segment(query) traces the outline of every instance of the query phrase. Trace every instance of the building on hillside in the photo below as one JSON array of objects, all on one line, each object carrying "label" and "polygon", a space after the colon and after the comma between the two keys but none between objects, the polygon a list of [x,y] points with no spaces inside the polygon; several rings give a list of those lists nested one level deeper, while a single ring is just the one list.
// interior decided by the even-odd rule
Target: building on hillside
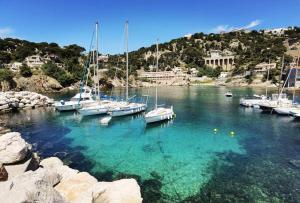
[{"label": "building on hillside", "polygon": [[18,72],[19,71],[21,66],[22,66],[22,63],[20,62],[13,62],[10,66],[10,70],[14,72]]},{"label": "building on hillside", "polygon": [[263,76],[266,72],[267,74],[268,69],[271,70],[271,69],[275,69],[276,67],[276,63],[268,63],[265,62],[257,64],[254,68],[254,73],[258,76]]},{"label": "building on hillside", "polygon": [[279,36],[285,34],[283,33],[289,29],[287,28],[278,28],[274,29],[270,29],[264,30],[264,33],[278,35]]},{"label": "building on hillside", "polygon": [[57,61],[58,60],[58,56],[54,54],[49,54],[45,55],[42,59],[44,61]]},{"label": "building on hillside", "polygon": [[232,70],[233,69],[235,65],[234,64],[234,56],[232,55],[224,55],[222,51],[218,50],[211,50],[210,53],[210,57],[204,57],[205,65],[209,66],[210,67],[214,68],[218,67],[218,66],[223,68],[223,70],[228,71]]},{"label": "building on hillside", "polygon": [[99,56],[98,57],[98,61],[101,62],[108,62],[109,56],[107,55],[101,55]]},{"label": "building on hillside", "polygon": [[166,71],[150,72],[138,71],[138,77],[142,79],[145,79],[153,81],[158,81],[174,79],[185,79],[187,75],[180,72],[181,73],[176,73],[173,71]]},{"label": "building on hillside", "polygon": [[190,70],[190,74],[195,77],[197,76],[199,71],[195,68],[191,68]]},{"label": "building on hillside", "polygon": [[24,62],[30,67],[35,67],[42,66],[44,63],[42,57],[38,55],[34,55],[26,57]]}]

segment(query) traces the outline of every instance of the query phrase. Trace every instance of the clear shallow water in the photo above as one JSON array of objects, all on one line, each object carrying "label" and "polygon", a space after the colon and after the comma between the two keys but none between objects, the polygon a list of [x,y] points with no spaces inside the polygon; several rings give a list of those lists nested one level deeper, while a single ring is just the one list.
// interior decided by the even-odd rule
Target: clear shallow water
[{"label": "clear shallow water", "polygon": [[[228,89],[221,87],[165,87],[159,89],[159,97],[160,103],[173,105],[177,116],[174,120],[157,125],[146,127],[142,114],[118,118],[113,118],[108,126],[100,126],[99,117],[82,118],[75,113],[62,113],[56,112],[51,109],[40,109],[13,114],[3,115],[1,119],[6,119],[10,127],[21,132],[27,141],[34,144],[34,148],[40,152],[43,157],[55,155],[60,157],[72,167],[91,172],[101,180],[108,180],[135,175],[139,178],[143,188],[152,187],[152,191],[146,191],[144,197],[148,202],[159,201],[183,201],[188,198],[190,202],[205,200],[210,195],[211,200],[230,194],[230,202],[239,197],[241,201],[250,200],[261,200],[270,201],[275,190],[279,200],[286,198],[284,191],[271,187],[269,183],[275,181],[286,182],[279,177],[270,177],[266,179],[263,171],[273,169],[272,173],[293,176],[292,185],[288,185],[289,191],[300,189],[295,183],[298,183],[298,169],[289,164],[289,159],[299,159],[300,124],[289,117],[282,117],[275,115],[263,114],[256,110],[239,107],[239,98],[254,93],[264,93],[263,89],[256,90],[241,88],[232,88],[234,98],[227,98],[223,95]],[[146,89],[133,89],[132,94],[151,94],[155,91]],[[249,197],[245,195],[254,190],[256,195]],[[235,192],[225,191],[233,187]],[[151,98],[149,108],[153,106]],[[122,94],[121,90],[115,93]],[[258,174],[253,175],[252,171]],[[233,131],[234,135],[229,134]],[[239,191],[244,188],[243,192]]]}]

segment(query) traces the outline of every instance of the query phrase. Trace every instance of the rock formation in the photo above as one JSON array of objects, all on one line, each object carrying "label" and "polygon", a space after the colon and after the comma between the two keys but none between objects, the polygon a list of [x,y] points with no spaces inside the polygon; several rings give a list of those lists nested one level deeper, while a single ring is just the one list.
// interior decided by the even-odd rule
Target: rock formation
[{"label": "rock formation", "polygon": [[22,91],[20,92],[9,91],[5,92],[0,92],[0,113],[3,112],[7,112],[15,109],[32,108],[43,106],[48,106],[53,104],[55,100],[53,100],[48,97],[34,92]]},{"label": "rock formation", "polygon": [[22,139],[20,133],[14,132],[9,132],[0,136],[0,202],[11,203],[30,202],[53,203],[141,203],[142,201],[139,184],[133,179],[123,179],[112,182],[98,182],[98,180],[86,172],[80,172],[67,166],[59,159],[55,157],[46,158],[39,163],[39,159],[37,155],[31,151],[31,146]]}]

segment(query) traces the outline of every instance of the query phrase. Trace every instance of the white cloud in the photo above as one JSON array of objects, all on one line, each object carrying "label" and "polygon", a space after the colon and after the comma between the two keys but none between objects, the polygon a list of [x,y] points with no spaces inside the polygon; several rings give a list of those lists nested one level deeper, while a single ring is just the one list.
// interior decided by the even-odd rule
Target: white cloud
[{"label": "white cloud", "polygon": [[9,27],[4,27],[6,28],[0,28],[0,37],[3,38],[11,36],[11,34],[15,31]]},{"label": "white cloud", "polygon": [[257,26],[262,23],[261,22],[260,20],[256,20],[252,21],[248,24],[244,26],[240,27],[235,27],[227,25],[220,25],[213,29],[213,32],[217,33],[224,32],[229,32],[234,30],[249,29]]},{"label": "white cloud", "polygon": [[244,28],[249,29],[257,26],[262,23],[261,22],[260,20],[259,20],[255,20],[249,23],[249,24],[244,27]]}]

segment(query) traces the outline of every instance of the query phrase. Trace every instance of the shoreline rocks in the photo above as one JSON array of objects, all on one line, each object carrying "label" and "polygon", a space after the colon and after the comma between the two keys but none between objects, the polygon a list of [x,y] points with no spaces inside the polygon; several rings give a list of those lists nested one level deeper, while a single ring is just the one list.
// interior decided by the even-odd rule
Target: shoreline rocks
[{"label": "shoreline rocks", "polygon": [[30,144],[26,143],[18,132],[10,132],[0,135],[0,202],[12,203],[27,202],[64,203],[142,203],[140,187],[135,179],[123,179],[112,182],[98,182],[98,180],[86,172],[80,172],[65,165],[59,158],[55,157],[46,158],[40,162],[39,158],[36,153],[32,152]]},{"label": "shoreline rocks", "polygon": [[16,92],[12,91],[8,91],[6,92],[0,92],[0,113],[10,112],[10,111],[27,108],[33,108],[45,106],[51,106],[54,102],[54,100],[49,98],[49,97],[34,92],[24,91]]}]

